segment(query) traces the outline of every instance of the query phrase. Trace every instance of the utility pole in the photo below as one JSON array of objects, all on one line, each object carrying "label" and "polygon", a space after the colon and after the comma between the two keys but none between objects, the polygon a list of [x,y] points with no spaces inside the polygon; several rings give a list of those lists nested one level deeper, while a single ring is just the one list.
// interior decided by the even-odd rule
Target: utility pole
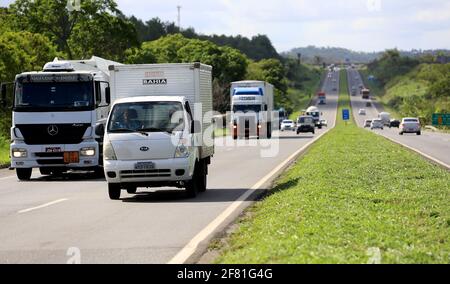
[{"label": "utility pole", "polygon": [[177,5],[178,15],[177,19],[178,23],[178,27],[181,32],[181,8],[183,8],[179,5],[178,7]]}]

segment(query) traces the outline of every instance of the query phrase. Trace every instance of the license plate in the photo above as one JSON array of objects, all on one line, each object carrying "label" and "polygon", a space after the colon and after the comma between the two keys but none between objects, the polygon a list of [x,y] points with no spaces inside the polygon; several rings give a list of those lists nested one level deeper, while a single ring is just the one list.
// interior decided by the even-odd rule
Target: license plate
[{"label": "license plate", "polygon": [[150,170],[155,169],[155,164],[152,162],[140,162],[135,164],[135,170]]},{"label": "license plate", "polygon": [[62,149],[59,147],[48,147],[50,148],[46,148],[46,152],[49,153],[57,153],[62,152]]}]

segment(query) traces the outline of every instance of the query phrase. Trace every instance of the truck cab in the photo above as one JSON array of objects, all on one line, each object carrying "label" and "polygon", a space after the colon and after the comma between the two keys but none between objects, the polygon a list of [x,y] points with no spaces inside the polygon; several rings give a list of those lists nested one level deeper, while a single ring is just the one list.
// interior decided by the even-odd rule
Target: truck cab
[{"label": "truck cab", "polygon": [[319,92],[318,95],[318,101],[319,105],[325,105],[326,103],[326,93],[324,92]]},{"label": "truck cab", "polygon": [[45,65],[43,71],[18,74],[15,79],[12,119],[10,152],[11,156],[11,168],[16,170],[18,180],[27,180],[31,178],[33,168],[39,168],[42,175],[59,174],[69,170],[84,170],[101,172],[102,160],[101,154],[102,146],[102,137],[95,133],[95,127],[107,118],[111,99],[110,95],[108,65],[117,63],[96,57],[89,60],[71,61],[61,61],[57,59]]},{"label": "truck cab", "polygon": [[310,116],[313,117],[314,123],[317,128],[322,129],[321,118],[322,113],[320,111],[317,107],[313,106],[312,106],[308,108],[305,113],[306,116]]}]

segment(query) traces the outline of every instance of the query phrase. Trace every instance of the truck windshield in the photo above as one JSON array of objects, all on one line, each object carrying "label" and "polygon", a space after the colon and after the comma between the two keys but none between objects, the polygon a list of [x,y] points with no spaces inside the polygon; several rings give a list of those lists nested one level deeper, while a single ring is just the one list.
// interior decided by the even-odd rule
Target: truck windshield
[{"label": "truck windshield", "polygon": [[261,110],[261,105],[234,105],[233,108],[233,112],[245,112],[243,113],[252,112],[259,113]]},{"label": "truck windshield", "polygon": [[309,112],[311,113],[306,113],[309,115],[315,118],[317,118],[321,115],[320,114],[319,112]]},{"label": "truck windshield", "polygon": [[38,82],[22,83],[18,82],[16,86],[14,106],[14,111],[83,111],[92,110],[94,106],[93,86],[92,82]]},{"label": "truck windshield", "polygon": [[175,131],[184,131],[184,114],[182,104],[179,102],[135,102],[131,103],[124,103],[115,105],[112,111],[108,127],[108,133],[143,132],[166,132],[171,133]]}]

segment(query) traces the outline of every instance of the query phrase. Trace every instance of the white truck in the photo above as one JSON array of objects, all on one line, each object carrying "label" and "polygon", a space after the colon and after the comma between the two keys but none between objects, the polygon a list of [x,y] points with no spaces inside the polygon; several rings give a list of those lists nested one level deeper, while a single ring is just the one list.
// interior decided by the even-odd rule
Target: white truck
[{"label": "white truck", "polygon": [[384,126],[388,126],[389,127],[390,125],[391,117],[390,113],[385,112],[381,112],[380,114],[379,112],[378,118],[382,120]]},{"label": "white truck", "polygon": [[[18,180],[27,180],[31,178],[33,168],[39,168],[42,175],[55,175],[60,174],[70,169],[95,171],[102,172],[102,137],[94,132],[96,125],[106,120],[108,114],[110,102],[109,75],[108,66],[120,64],[119,63],[96,57],[87,60],[65,61],[55,60],[46,64],[41,72],[28,72],[16,75],[14,85],[10,154],[11,158],[11,168],[16,170]],[[2,98],[6,98],[6,88],[2,87]]]},{"label": "white truck", "polygon": [[309,116],[313,117],[315,126],[319,128],[320,129],[322,129],[322,121],[321,116],[322,114],[319,109],[315,106],[312,106],[308,108],[305,113],[308,117]]},{"label": "white truck", "polygon": [[110,200],[119,200],[122,189],[133,195],[139,187],[170,187],[185,188],[189,197],[194,197],[200,192],[204,192],[207,187],[208,166],[214,153],[212,99],[212,67],[198,63],[187,64],[151,64],[111,66],[111,93],[116,99],[108,119],[104,141],[104,166]]},{"label": "white truck", "polygon": [[232,135],[235,140],[242,137],[248,138],[255,135],[258,139],[262,137],[270,139],[272,136],[273,125],[279,124],[273,121],[274,97],[274,87],[269,83],[262,81],[240,81],[231,83],[230,95],[231,99],[231,110],[232,114],[231,118],[232,128]]}]

